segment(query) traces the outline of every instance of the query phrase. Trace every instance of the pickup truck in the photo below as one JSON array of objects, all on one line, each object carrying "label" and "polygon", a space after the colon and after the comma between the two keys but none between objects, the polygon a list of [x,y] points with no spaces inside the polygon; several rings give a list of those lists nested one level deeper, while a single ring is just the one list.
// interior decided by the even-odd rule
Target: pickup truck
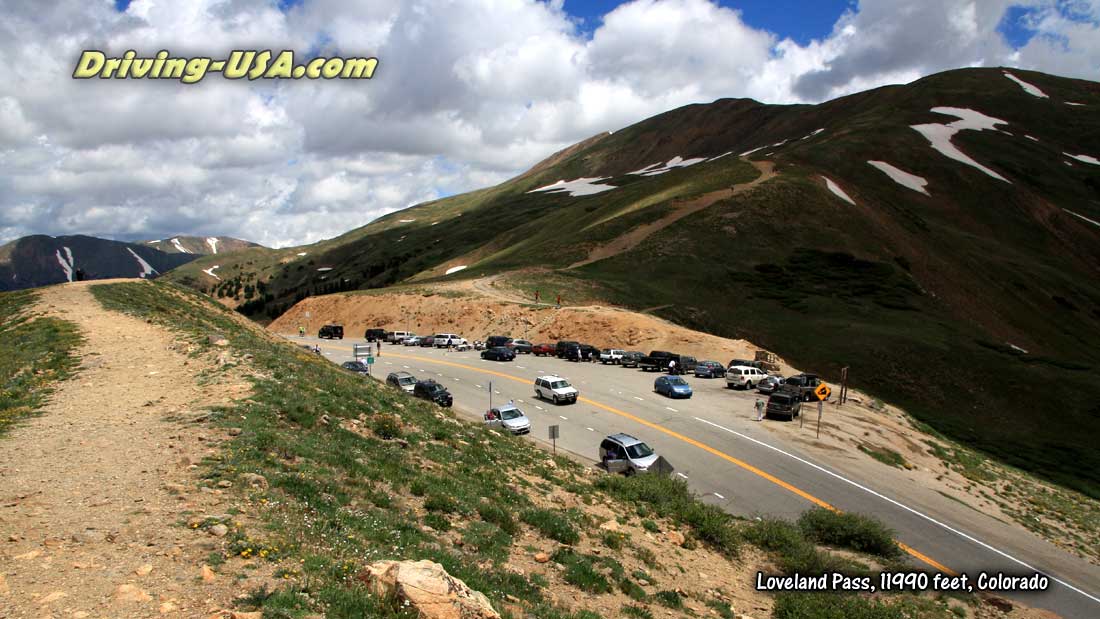
[{"label": "pickup truck", "polygon": [[666,371],[670,361],[674,359],[678,362],[679,355],[670,352],[655,350],[638,360],[638,367],[644,371]]},{"label": "pickup truck", "polygon": [[813,392],[821,382],[818,376],[813,374],[798,374],[787,378],[784,382],[782,389],[785,391],[797,393],[803,401],[807,401],[815,400],[816,398]]}]

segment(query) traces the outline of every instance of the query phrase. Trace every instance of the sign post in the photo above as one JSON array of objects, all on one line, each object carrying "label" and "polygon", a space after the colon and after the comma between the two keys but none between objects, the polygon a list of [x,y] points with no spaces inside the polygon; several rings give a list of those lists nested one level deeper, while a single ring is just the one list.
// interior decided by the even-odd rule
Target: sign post
[{"label": "sign post", "polygon": [[832,391],[826,383],[822,382],[814,391],[815,396],[818,398],[818,413],[817,434],[817,438],[820,438],[821,421],[823,409],[823,401],[828,398]]},{"label": "sign post", "polygon": [[491,411],[492,407],[492,396],[493,392],[492,381],[488,381],[489,401],[489,408]]},{"label": "sign post", "polygon": [[556,457],[556,441],[559,436],[559,425],[550,425],[549,428],[549,437],[552,441],[553,447],[553,453]]}]

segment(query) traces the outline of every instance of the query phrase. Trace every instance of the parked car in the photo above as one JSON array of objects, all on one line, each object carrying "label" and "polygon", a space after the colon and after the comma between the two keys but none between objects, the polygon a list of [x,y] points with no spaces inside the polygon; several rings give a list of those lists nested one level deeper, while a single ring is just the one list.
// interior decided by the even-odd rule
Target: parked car
[{"label": "parked car", "polygon": [[546,343],[541,343],[532,347],[532,353],[536,356],[552,356],[556,355],[556,349],[554,345]]},{"label": "parked car", "polygon": [[639,367],[639,362],[644,355],[644,354],[638,351],[625,351],[619,365],[623,367],[628,367],[635,368]]},{"label": "parked car", "polygon": [[509,349],[502,346],[489,348],[481,352],[481,358],[486,360],[503,361],[513,361],[515,358],[515,353]]},{"label": "parked car", "polygon": [[492,335],[487,337],[485,341],[486,348],[501,347],[507,346],[507,345],[511,340],[511,338],[507,336]]},{"label": "parked car", "polygon": [[349,361],[341,364],[342,368],[361,375],[369,375],[369,366],[361,361]]},{"label": "parked car", "polygon": [[661,376],[656,379],[654,385],[654,391],[659,394],[672,398],[690,398],[692,395],[692,390],[689,384],[682,377],[673,375]]},{"label": "parked car", "polygon": [[685,374],[693,372],[698,362],[695,357],[686,355],[677,355],[676,358],[675,374]]},{"label": "parked car", "polygon": [[453,403],[453,397],[444,386],[430,379],[426,380],[420,381],[415,384],[412,394],[415,397],[431,401],[443,407],[451,407]]},{"label": "parked car", "polygon": [[584,356],[579,344],[575,344],[573,345],[567,345],[564,350],[559,352],[559,357],[567,361],[575,361],[579,362],[584,360]]},{"label": "parked car", "polygon": [[599,445],[599,459],[608,472],[615,473],[620,473],[630,476],[639,473],[645,473],[656,463],[659,457],[652,448],[642,441],[630,435],[623,433],[607,436]]},{"label": "parked car", "polygon": [[766,372],[766,370],[762,361],[740,359],[733,359],[727,364],[727,368],[732,366],[753,367]]},{"label": "parked car", "polygon": [[422,338],[419,336],[412,336],[407,338],[401,343],[405,346],[419,346],[420,342]]},{"label": "parked car", "polygon": [[692,372],[697,364],[695,357],[664,351],[653,351],[648,355],[643,357],[638,361],[638,366],[645,371],[655,370],[656,371],[668,371],[671,362],[675,361],[675,370],[677,374],[688,372]]},{"label": "parked car", "polygon": [[485,415],[485,422],[489,427],[502,429],[515,435],[526,434],[530,432],[531,426],[530,420],[526,416],[520,409],[510,404],[490,409]]},{"label": "parked car", "polygon": [[555,355],[560,358],[565,358],[565,351],[569,348],[575,346],[579,346],[579,342],[573,341],[564,340],[562,341],[558,341],[555,346]]},{"label": "parked car", "polygon": [[799,415],[802,403],[802,399],[799,392],[791,390],[782,389],[771,394],[768,400],[765,411],[768,416],[784,417],[793,421],[794,418]]},{"label": "parked car", "polygon": [[732,366],[725,372],[727,387],[731,389],[735,388],[752,389],[768,376],[764,371],[754,367],[742,366]]},{"label": "parked car", "polygon": [[783,378],[769,375],[759,382],[756,388],[759,393],[764,394],[770,394],[775,392],[780,389],[785,382]]},{"label": "parked car", "polygon": [[600,352],[599,359],[602,364],[618,364],[622,361],[625,351],[618,349],[605,349]]},{"label": "parked car", "polygon": [[386,379],[386,384],[403,390],[410,393],[414,392],[415,387],[418,381],[414,376],[407,372],[401,371],[390,373]]},{"label": "parked car", "polygon": [[599,359],[600,351],[598,348],[589,344],[580,344],[579,346],[582,356],[582,360],[587,361],[595,361]]},{"label": "parked car", "polygon": [[726,368],[718,362],[709,360],[696,363],[694,370],[694,375],[698,378],[720,378],[725,376]]},{"label": "parked car", "polygon": [[428,335],[426,336],[422,336],[419,341],[419,347],[433,347],[434,343],[434,335]]},{"label": "parked car", "polygon": [[534,385],[535,393],[535,397],[542,399],[551,401],[555,404],[566,403],[575,403],[580,393],[565,379],[555,375],[546,375],[536,378]]},{"label": "parked car", "polygon": [[364,335],[365,339],[369,342],[377,341],[383,339],[386,331],[382,328],[371,328],[366,330]]},{"label": "parked car", "polygon": [[459,352],[466,351],[470,350],[472,347],[468,341],[463,337],[458,343],[454,345],[454,350]]},{"label": "parked car", "polygon": [[533,349],[533,344],[527,340],[519,339],[512,339],[506,346],[518,354],[531,354]]},{"label": "parked car", "polygon": [[402,343],[407,338],[415,335],[414,333],[406,331],[394,331],[385,333],[384,341],[390,343]]},{"label": "parked car", "polygon": [[784,390],[797,391],[803,401],[810,401],[817,398],[813,391],[822,383],[817,375],[804,373],[791,376],[785,379]]},{"label": "parked car", "polygon": [[333,325],[325,325],[321,327],[318,333],[318,337],[324,339],[343,339],[344,332],[343,330],[343,326],[339,325]]},{"label": "parked car", "polygon": [[433,338],[433,346],[437,348],[447,348],[458,345],[463,339],[456,334],[450,333],[443,333],[439,334],[435,334]]}]

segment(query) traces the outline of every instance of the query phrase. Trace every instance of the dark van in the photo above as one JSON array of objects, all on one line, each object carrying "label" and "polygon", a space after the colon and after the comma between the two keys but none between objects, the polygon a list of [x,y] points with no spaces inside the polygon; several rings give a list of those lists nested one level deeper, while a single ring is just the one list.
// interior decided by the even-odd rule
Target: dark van
[{"label": "dark van", "polygon": [[574,347],[579,347],[579,342],[573,341],[558,341],[555,347],[555,353],[558,358],[565,358],[566,351]]},{"label": "dark van", "polygon": [[505,336],[493,335],[486,338],[485,344],[486,348],[504,347],[513,340],[512,338]]},{"label": "dark van", "polygon": [[386,330],[381,328],[372,328],[366,330],[364,338],[369,342],[379,341],[384,339]]},{"label": "dark van", "polygon": [[344,334],[342,325],[323,325],[318,332],[318,337],[324,339],[343,339]]}]

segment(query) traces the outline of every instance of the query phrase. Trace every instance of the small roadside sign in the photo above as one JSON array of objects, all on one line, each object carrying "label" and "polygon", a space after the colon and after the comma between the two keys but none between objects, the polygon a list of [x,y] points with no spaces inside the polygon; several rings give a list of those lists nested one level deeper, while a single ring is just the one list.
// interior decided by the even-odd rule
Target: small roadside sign
[{"label": "small roadside sign", "polygon": [[366,359],[366,364],[371,365],[375,363],[375,358],[372,356],[368,356]]},{"label": "small roadside sign", "polygon": [[553,452],[556,457],[556,441],[559,436],[559,425],[549,425],[549,437],[552,441],[553,445]]},{"label": "small roadside sign", "polygon": [[829,387],[826,383],[821,383],[814,391],[814,393],[817,397],[819,401],[823,401],[828,398],[831,393],[831,389]]}]

